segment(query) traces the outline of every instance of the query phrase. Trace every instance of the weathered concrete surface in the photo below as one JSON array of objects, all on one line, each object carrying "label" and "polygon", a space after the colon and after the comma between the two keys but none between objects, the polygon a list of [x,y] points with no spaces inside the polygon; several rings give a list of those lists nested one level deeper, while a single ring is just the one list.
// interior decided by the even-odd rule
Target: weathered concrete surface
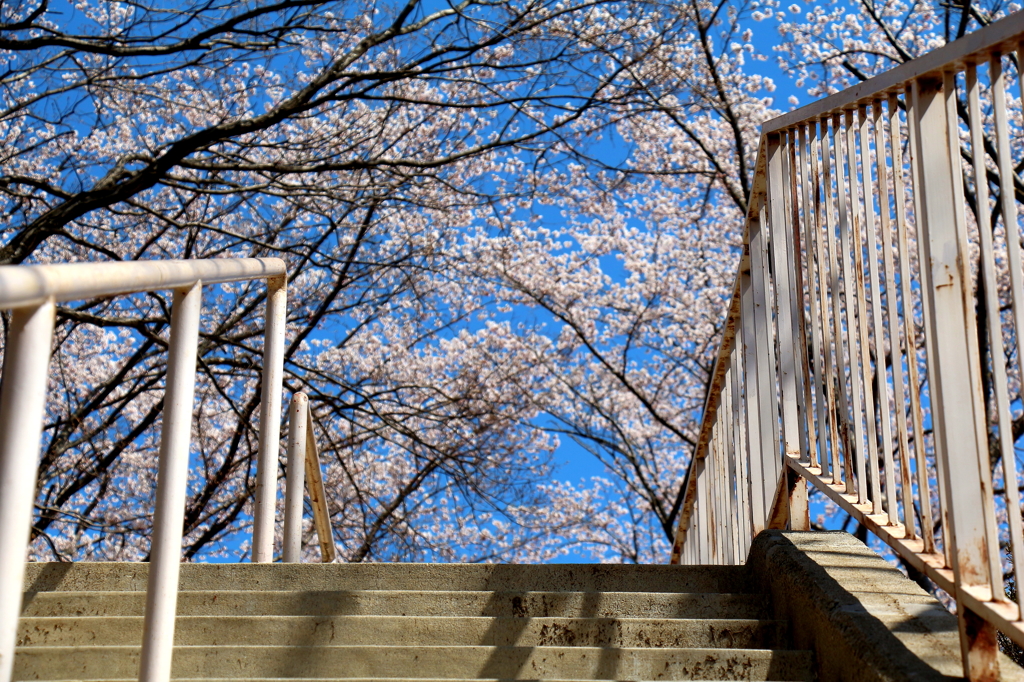
[{"label": "weathered concrete surface", "polygon": [[[289,646],[368,645],[425,646],[448,642],[490,646],[550,646],[706,648],[774,648],[786,646],[786,623],[771,620],[604,618],[519,618],[380,616],[266,616],[255,618],[244,616],[178,616],[175,632],[176,646],[239,646],[260,643]],[[53,617],[49,618],[23,618],[19,623],[17,646],[141,646],[143,621],[142,617]]]},{"label": "weathered concrete surface", "polygon": [[[279,647],[271,646],[215,647],[176,647],[171,676],[237,678],[244,677],[361,677],[382,679],[413,674],[424,677],[449,678],[565,679],[664,680],[734,680],[739,679],[810,680],[808,652],[731,649],[662,649],[640,648],[437,646],[425,647],[376,646],[372,647],[327,646],[313,647]],[[138,671],[138,649],[134,647],[21,647],[15,662],[15,679],[33,678],[43,680],[69,679],[96,680],[131,677]]]},{"label": "weathered concrete surface", "polygon": [[[723,592],[741,593],[749,591],[747,570],[742,566],[707,566],[698,571],[679,566],[659,565],[585,565],[435,564],[278,564],[273,571],[260,564],[182,564],[179,588],[184,591],[209,590],[294,590],[313,591],[366,590],[609,592],[666,592],[670,593]],[[34,563],[27,566],[26,591],[145,591],[148,572],[148,563]]]},{"label": "weathered concrete surface", "polygon": [[[447,565],[264,565],[184,565],[179,599],[173,674],[176,679],[258,680],[288,678],[389,680],[414,679],[631,680],[680,679],[811,680],[811,652],[790,650],[786,624],[769,619],[766,596],[745,592],[751,584],[746,567]],[[147,565],[134,564],[30,565],[15,664],[15,680],[131,680],[137,671]]]},{"label": "weathered concrete surface", "polygon": [[[805,532],[765,531],[755,538],[747,561],[753,580],[772,597],[775,617],[788,620],[794,647],[814,650],[819,679],[838,682],[917,681],[963,679],[957,620],[937,600],[854,537],[844,532]],[[1021,670],[1006,658],[1003,663],[1004,680],[1022,680]]]},{"label": "weathered concrete surface", "polygon": [[[177,611],[181,615],[252,615],[256,616],[337,615],[531,617],[649,618],[701,618],[750,619],[767,617],[768,601],[764,595],[716,593],[559,592],[411,591],[263,591],[255,600],[252,591],[219,590],[180,592]],[[145,597],[143,592],[58,592],[26,593],[23,604],[22,617],[89,616],[140,616],[144,615]]]}]

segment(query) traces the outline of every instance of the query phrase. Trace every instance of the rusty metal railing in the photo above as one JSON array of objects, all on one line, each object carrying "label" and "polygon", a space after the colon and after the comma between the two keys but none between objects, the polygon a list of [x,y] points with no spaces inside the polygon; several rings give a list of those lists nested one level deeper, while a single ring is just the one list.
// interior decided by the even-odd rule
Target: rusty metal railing
[{"label": "rusty metal railing", "polygon": [[1019,100],[1008,105],[1007,84],[1024,52],[1024,15],[1019,13],[859,85],[764,124],[742,255],[694,459],[689,468],[673,563],[743,563],[753,536],[765,528],[809,529],[807,483],[813,485],[957,601],[965,674],[976,681],[997,677],[996,629],[1024,647],[1024,589],[1012,600],[1004,588],[1004,565],[1012,563],[1017,586],[1024,575],[1024,550],[1013,422],[1024,425],[1019,391],[1024,382],[1024,361],[1017,347],[1024,334],[1024,270],[1017,202],[1024,194],[1020,175],[1022,126]]}]

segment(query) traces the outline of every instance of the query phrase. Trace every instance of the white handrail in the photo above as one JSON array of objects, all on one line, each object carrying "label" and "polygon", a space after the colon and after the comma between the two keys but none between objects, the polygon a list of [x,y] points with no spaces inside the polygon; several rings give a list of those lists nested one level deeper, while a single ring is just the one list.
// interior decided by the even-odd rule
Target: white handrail
[{"label": "white handrail", "polygon": [[285,262],[277,258],[248,258],[242,259],[171,260],[161,261],[136,261],[20,266],[0,266],[0,309],[10,309],[43,304],[48,298],[60,302],[127,294],[145,291],[168,290],[188,287],[200,280],[207,284],[282,277],[286,274]]},{"label": "white handrail", "polygon": [[[1017,13],[905,65],[763,124],[744,237],[744,249],[710,386],[694,458],[688,470],[672,563],[743,563],[753,537],[765,528],[809,529],[807,482],[834,501],[957,601],[965,675],[974,681],[998,677],[996,629],[1024,647],[1024,589],[1013,602],[1004,593],[990,447],[999,449],[1005,492],[1006,526],[1018,578],[1024,579],[1024,547],[1007,378],[1024,368],[1008,366],[1003,334],[1024,340],[1024,273],[1009,122],[1003,60],[1012,53],[1024,65],[1024,14]],[[962,159],[973,162],[979,232],[968,231]],[[991,225],[988,184],[999,185],[1004,233]],[[986,67],[993,118],[983,117],[978,67]],[[978,338],[988,339],[988,384],[984,383]],[[924,410],[930,411],[934,438],[926,440]],[[993,240],[1002,240],[1006,264],[997,259]],[[932,504],[940,506],[942,525],[932,523]],[[1005,296],[1012,300],[1012,322],[1004,316]],[[991,175],[985,159],[998,163],[999,179]],[[961,138],[961,119],[970,129],[970,143]],[[929,390],[922,397],[920,364]]]},{"label": "white handrail", "polygon": [[[271,560],[279,442],[286,299],[286,265],[278,258],[178,261],[144,261],[0,267],[0,309],[12,309],[0,388],[0,596],[0,682],[11,681],[18,623],[24,586],[25,561],[34,501],[56,302],[158,290],[174,289],[167,380],[162,421],[157,499],[149,570],[140,680],[147,682],[166,682],[170,677],[186,489],[202,285],[264,278],[268,283],[259,454],[257,503],[253,547],[254,562]],[[271,529],[260,537],[261,527]]]},{"label": "white handrail", "polygon": [[295,393],[289,408],[289,431],[286,479],[287,479],[284,528],[283,561],[287,563],[297,563],[301,561],[303,498],[304,483],[308,490],[314,517],[314,525],[321,551],[321,562],[332,563],[336,557],[336,549],[316,441],[311,412],[308,408],[308,397],[302,393]]}]

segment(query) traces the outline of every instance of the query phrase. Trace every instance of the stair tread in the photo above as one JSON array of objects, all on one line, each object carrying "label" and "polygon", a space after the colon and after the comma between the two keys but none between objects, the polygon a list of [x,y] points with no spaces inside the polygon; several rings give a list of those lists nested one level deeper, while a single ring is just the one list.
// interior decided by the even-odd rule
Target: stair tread
[{"label": "stair tread", "polygon": [[[422,677],[448,678],[577,678],[634,680],[647,679],[727,679],[738,673],[745,679],[811,680],[812,655],[807,651],[747,649],[671,648],[530,647],[446,646],[331,646],[285,647],[253,645],[249,646],[188,646],[175,648],[174,666],[177,671],[189,670],[200,677],[258,677],[287,667],[289,677],[333,677],[341,670],[356,678],[385,677],[417,671]],[[23,647],[15,664],[15,679],[24,679],[29,668],[34,679],[63,679],[68,669],[75,669],[77,679],[90,680],[132,676],[138,667],[138,647],[85,646],[81,647]]]},{"label": "stair tread", "polygon": [[[382,641],[404,646],[429,645],[436,643],[500,646],[566,646],[768,648],[780,643],[787,630],[784,622],[765,619],[549,618],[344,615],[340,616],[300,616],[178,616],[176,624],[176,643],[180,645],[232,645],[260,641],[280,645],[323,644],[369,645]],[[22,646],[72,646],[100,642],[111,645],[141,645],[143,618],[134,616],[23,617],[19,626],[18,644]]]},{"label": "stair tread", "polygon": [[[551,592],[574,591],[699,592],[749,592],[748,572],[743,566],[712,566],[688,567],[665,565],[564,564],[402,564],[182,564],[179,587],[183,590],[254,590],[299,589],[310,590],[373,589],[426,590],[505,590],[528,591],[539,589]],[[149,566],[144,563],[29,563],[26,569],[26,591],[145,590]]]},{"label": "stair tread", "polygon": [[[763,595],[744,593],[665,593],[608,591],[604,592],[390,590],[270,590],[257,593],[250,590],[186,591],[179,592],[178,615],[212,615],[233,613],[259,615],[333,615],[338,614],[527,616],[532,617],[585,615],[599,617],[627,616],[636,617],[758,617],[767,613],[767,600]],[[55,610],[71,615],[143,615],[146,595],[138,591],[112,591],[94,592],[60,591],[56,592],[30,592],[25,595],[23,616],[42,617]]]}]

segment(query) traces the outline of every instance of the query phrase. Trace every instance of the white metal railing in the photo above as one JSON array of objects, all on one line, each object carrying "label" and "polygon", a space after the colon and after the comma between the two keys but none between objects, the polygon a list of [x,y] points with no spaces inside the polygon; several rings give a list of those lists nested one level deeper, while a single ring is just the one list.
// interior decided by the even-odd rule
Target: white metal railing
[{"label": "white metal railing", "polygon": [[322,563],[332,563],[336,557],[336,549],[316,441],[312,413],[309,409],[307,396],[302,393],[294,393],[289,409],[289,423],[283,553],[282,560],[287,563],[297,563],[301,560],[303,503],[303,487],[308,489],[314,524],[320,546]]},{"label": "white metal railing", "polygon": [[[866,82],[764,124],[740,264],[696,450],[685,480],[685,495],[672,561],[688,563],[743,563],[754,535],[766,528],[809,529],[806,483],[813,485],[889,545],[896,554],[956,599],[965,674],[975,681],[998,677],[996,628],[1024,647],[1024,588],[1013,601],[1005,593],[1000,539],[1014,560],[1016,585],[1024,578],[1024,543],[1014,448],[1012,386],[1024,384],[1024,281],[1016,193],[1023,190],[1011,149],[1020,150],[1020,101],[1008,108],[1006,67],[1024,56],[1024,14],[1018,13]],[[976,222],[965,206],[965,196],[978,208]],[[990,187],[999,188],[998,206],[989,197]]]},{"label": "white metal railing", "polygon": [[273,551],[287,293],[285,262],[276,258],[180,261],[148,261],[0,267],[0,309],[12,310],[0,388],[0,682],[11,679],[33,506],[56,307],[58,302],[158,290],[174,290],[159,458],[158,480],[139,679],[148,682],[165,682],[170,676],[187,481],[202,285],[264,278],[268,287],[264,349],[256,501],[252,561],[271,562]]}]

